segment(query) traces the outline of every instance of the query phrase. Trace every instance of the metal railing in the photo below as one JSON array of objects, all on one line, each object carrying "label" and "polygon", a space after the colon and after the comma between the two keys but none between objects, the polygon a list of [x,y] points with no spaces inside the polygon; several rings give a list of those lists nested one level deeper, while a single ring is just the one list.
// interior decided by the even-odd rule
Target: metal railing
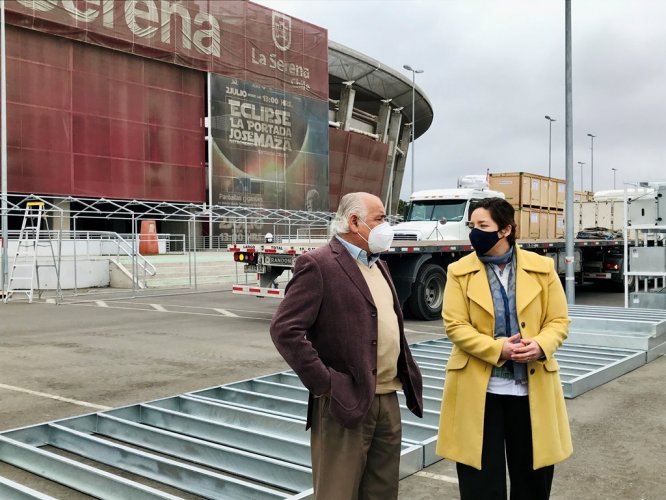
[{"label": "metal railing", "polygon": [[[43,238],[60,239],[61,244],[61,258],[63,255],[73,257],[74,261],[83,256],[107,256],[119,266],[126,267],[120,262],[120,257],[128,257],[133,261],[129,271],[136,286],[143,287],[138,273],[142,272],[144,283],[147,276],[153,276],[157,273],[155,266],[139,253],[138,235],[122,235],[115,232],[107,231],[55,231],[42,231]],[[20,231],[11,230],[9,234],[9,244],[18,239]],[[74,264],[74,290],[77,291],[77,266]],[[184,241],[184,235],[167,235],[179,237],[175,240]],[[166,240],[171,242],[171,237]],[[162,236],[156,235],[158,239]]]}]

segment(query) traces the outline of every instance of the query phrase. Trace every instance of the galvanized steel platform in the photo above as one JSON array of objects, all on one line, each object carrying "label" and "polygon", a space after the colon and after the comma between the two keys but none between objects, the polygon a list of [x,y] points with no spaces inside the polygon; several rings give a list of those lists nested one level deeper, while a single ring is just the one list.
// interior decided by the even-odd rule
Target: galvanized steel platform
[{"label": "galvanized steel platform", "polygon": [[[0,433],[0,460],[30,472],[37,485],[53,481],[98,498],[139,499],[212,498],[299,499],[312,497],[309,439],[305,426],[308,393],[293,372],[284,372],[125,407]],[[565,397],[572,398],[641,366],[658,354],[666,332],[666,312],[571,306],[572,327],[569,339],[557,353]],[[439,460],[435,448],[446,363],[452,348],[452,342],[442,338],[411,345],[412,351],[422,371],[424,384],[424,419],[416,418],[404,405],[404,397],[399,393],[403,423],[403,440],[400,475],[405,477]],[[0,499],[48,499],[52,497],[0,476]]]},{"label": "galvanized steel platform", "polygon": [[[565,398],[574,398],[591,389],[599,386],[645,364],[646,360],[645,352],[636,350],[577,345],[567,343],[558,350],[555,356],[560,366],[560,374]],[[424,375],[424,383],[431,385],[430,389],[443,386],[444,378],[444,372],[442,368],[448,360],[452,347],[452,343],[444,339],[439,339],[412,345],[412,352]]]},{"label": "galvanized steel platform", "polygon": [[569,314],[572,321],[569,336],[567,343],[594,346],[613,347],[644,351],[648,362],[661,355],[666,354],[666,311],[651,309],[627,309],[618,307],[582,306],[571,305],[569,309]]}]

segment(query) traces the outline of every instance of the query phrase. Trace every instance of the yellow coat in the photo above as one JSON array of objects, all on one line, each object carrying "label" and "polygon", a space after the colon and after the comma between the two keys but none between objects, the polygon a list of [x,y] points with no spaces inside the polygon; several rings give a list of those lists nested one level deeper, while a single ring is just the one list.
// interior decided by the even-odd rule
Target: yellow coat
[{"label": "yellow coat", "polygon": [[[499,359],[504,339],[494,339],[494,307],[484,263],[473,253],[449,265],[445,291],[443,317],[447,335],[454,344],[447,366],[437,446],[437,452],[440,456],[481,469],[481,461],[486,391],[493,367],[505,363]],[[567,337],[569,321],[565,294],[551,259],[516,247],[517,268],[516,273],[516,305],[522,338],[531,338],[538,342],[545,355],[545,360],[528,363],[528,389],[532,431],[533,453],[533,465],[535,469],[557,463],[572,455],[572,445],[567,413],[559,375],[559,366],[553,355]]]}]

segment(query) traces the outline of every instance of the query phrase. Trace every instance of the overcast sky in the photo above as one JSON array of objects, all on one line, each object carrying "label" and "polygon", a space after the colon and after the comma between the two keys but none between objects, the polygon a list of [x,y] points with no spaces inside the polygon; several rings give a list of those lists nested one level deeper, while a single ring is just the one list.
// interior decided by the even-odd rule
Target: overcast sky
[{"label": "overcast sky", "polygon": [[[433,105],[435,118],[429,130],[416,141],[415,188],[454,187],[458,175],[521,171],[548,175],[548,123],[545,114],[557,119],[552,128],[552,177],[565,178],[565,135],[564,0],[254,0],[264,5],[328,29],[329,38],[370,56],[399,71],[405,63],[425,71],[416,80]],[[666,0],[572,0],[573,110],[573,157],[575,190],[580,190],[581,170],[577,162],[584,162],[584,189],[590,189],[590,133],[594,134],[594,191],[613,188],[613,168],[617,168],[617,188],[627,181],[666,179]],[[411,161],[409,157],[401,195],[403,199],[409,195]]]}]

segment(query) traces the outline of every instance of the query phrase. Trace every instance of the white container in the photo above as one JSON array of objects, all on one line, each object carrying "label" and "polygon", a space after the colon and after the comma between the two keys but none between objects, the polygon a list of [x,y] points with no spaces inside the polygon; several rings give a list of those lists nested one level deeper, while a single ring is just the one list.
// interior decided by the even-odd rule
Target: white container
[{"label": "white container", "polygon": [[591,201],[589,202],[581,202],[581,229],[585,229],[598,227],[597,218],[597,203]]},{"label": "white container", "polygon": [[480,175],[475,174],[469,175],[462,176],[458,178],[458,188],[486,189],[489,189],[489,186],[486,175]]},{"label": "white container", "polygon": [[597,205],[597,227],[605,228],[609,229],[613,229],[614,221],[613,205],[612,202],[605,201],[601,202],[595,202]]},{"label": "white container", "polygon": [[574,202],[573,209],[574,207],[574,214],[573,218],[574,226],[574,234],[576,234],[581,230],[582,226],[581,227],[582,221],[582,206],[580,202]]}]

